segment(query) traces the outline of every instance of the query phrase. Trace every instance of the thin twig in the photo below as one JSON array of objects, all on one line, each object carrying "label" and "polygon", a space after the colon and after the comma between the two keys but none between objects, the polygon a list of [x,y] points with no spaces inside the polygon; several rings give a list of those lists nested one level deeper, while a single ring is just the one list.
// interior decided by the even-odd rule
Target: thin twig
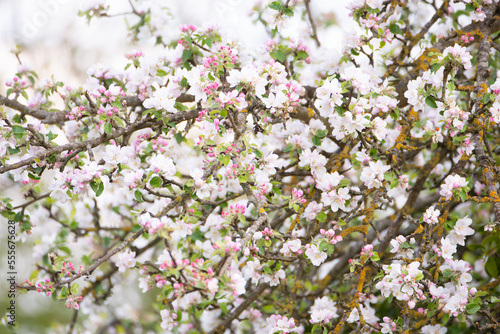
[{"label": "thin twig", "polygon": [[310,7],[310,1],[312,0],[305,0],[305,4],[306,10],[311,28],[312,31],[311,36],[314,40],[315,41],[317,46],[320,47],[321,45],[317,35],[317,31],[315,23],[313,19]]}]

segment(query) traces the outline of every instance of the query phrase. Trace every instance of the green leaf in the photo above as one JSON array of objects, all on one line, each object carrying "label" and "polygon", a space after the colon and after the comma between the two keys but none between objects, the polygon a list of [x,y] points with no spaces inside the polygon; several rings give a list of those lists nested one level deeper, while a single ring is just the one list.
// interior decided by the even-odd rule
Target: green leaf
[{"label": "green leaf", "polygon": [[444,313],[442,319],[442,325],[445,326],[447,325],[445,324],[447,324],[450,317],[451,316],[447,313]]},{"label": "green leaf", "polygon": [[92,264],[92,260],[90,256],[88,255],[83,255],[81,258],[82,263],[86,266],[90,266]]},{"label": "green leaf", "polygon": [[123,109],[123,106],[119,100],[116,100],[111,103],[112,106],[117,108],[119,109]]},{"label": "green leaf", "polygon": [[71,255],[71,251],[68,247],[64,246],[60,246],[59,249],[69,255]]},{"label": "green leaf", "polygon": [[325,222],[327,218],[327,217],[326,213],[322,212],[320,212],[316,217],[317,220],[321,222]]},{"label": "green leaf", "polygon": [[316,137],[321,138],[323,138],[327,136],[328,135],[328,131],[326,130],[318,130],[316,134]]},{"label": "green leaf", "polygon": [[489,256],[485,264],[485,269],[488,275],[493,278],[498,278],[499,274],[498,267],[494,257],[493,256]]},{"label": "green leaf", "polygon": [[39,273],[39,271],[38,270],[34,270],[31,274],[29,280],[30,278],[30,282],[31,281],[37,278]]},{"label": "green leaf", "polygon": [[29,172],[28,175],[30,179],[35,180],[40,180],[40,176],[32,174],[33,173]]},{"label": "green leaf", "polygon": [[467,198],[467,193],[462,189],[460,189],[457,193],[460,198],[462,202],[465,202]]},{"label": "green leaf", "polygon": [[283,51],[281,50],[272,51],[270,55],[275,59],[281,62],[282,64],[285,60],[285,55]]},{"label": "green leaf", "polygon": [[278,1],[273,1],[270,5],[269,3],[269,8],[279,11],[283,11],[282,10],[284,6]]},{"label": "green leaf", "polygon": [[320,138],[316,136],[314,137],[313,137],[312,141],[315,146],[321,146],[321,138]]},{"label": "green leaf", "polygon": [[188,87],[188,82],[186,78],[184,77],[183,77],[180,82],[181,87],[186,88]]},{"label": "green leaf", "polygon": [[12,132],[16,135],[20,135],[24,134],[25,131],[24,127],[18,125],[14,125],[13,127],[12,125]]},{"label": "green leaf", "polygon": [[452,274],[451,270],[449,269],[447,269],[443,271],[443,277],[450,277]]},{"label": "green leaf", "polygon": [[227,314],[228,309],[227,308],[227,303],[219,303],[219,306],[223,314],[223,315]]},{"label": "green leaf", "polygon": [[295,16],[294,15],[293,9],[288,7],[289,8],[284,8],[283,11],[284,15],[291,17]]},{"label": "green leaf", "polygon": [[483,96],[484,105],[485,104],[486,104],[490,101],[490,97],[493,95],[489,93],[485,93]]},{"label": "green leaf", "polygon": [[211,48],[212,46],[213,40],[210,38],[206,38],[203,42],[204,44],[208,46],[208,48]]},{"label": "green leaf", "polygon": [[281,190],[277,187],[273,187],[272,190],[273,193],[277,195],[282,195],[282,194]]},{"label": "green leaf", "polygon": [[389,28],[390,32],[394,34],[394,35],[398,34],[402,34],[403,32],[400,27],[395,23],[391,23],[393,24],[390,24]]},{"label": "green leaf", "polygon": [[466,308],[468,314],[473,314],[477,313],[480,309],[481,308],[480,305],[476,304],[468,304],[467,303]]},{"label": "green leaf", "polygon": [[102,193],[104,189],[104,184],[101,182],[99,182],[99,183],[93,180],[93,181],[90,182],[90,185],[92,189],[95,193],[96,197],[99,197]]},{"label": "green leaf", "polygon": [[27,100],[29,100],[29,97],[26,91],[22,90],[21,93],[22,96]]},{"label": "green leaf", "polygon": [[[374,158],[378,156],[378,150],[374,148],[372,148],[371,150],[370,148],[369,155],[370,157]],[[385,178],[385,173],[384,176]]]},{"label": "green leaf", "polygon": [[338,186],[342,188],[342,187],[346,187],[347,186],[351,183],[350,179],[346,178],[344,178],[339,182]]},{"label": "green leaf", "polygon": [[189,49],[185,49],[187,50],[184,50],[182,55],[182,59],[184,62],[191,58],[192,54],[192,51]]},{"label": "green leaf", "polygon": [[184,138],[181,133],[178,132],[174,134],[174,137],[179,145],[184,139]]},{"label": "green leaf", "polygon": [[28,231],[26,230],[31,230],[32,227],[29,221],[23,221],[21,225],[21,232]]},{"label": "green leaf", "polygon": [[112,125],[109,123],[105,123],[104,127],[105,133],[109,135],[112,131]]},{"label": "green leaf", "polygon": [[61,291],[58,297],[57,298],[57,299],[61,299],[66,298],[69,294],[69,290],[67,286],[65,284],[61,289]]},{"label": "green leaf", "polygon": [[157,69],[157,71],[156,75],[160,77],[167,76],[167,72],[161,69]]},{"label": "green leaf", "polygon": [[142,197],[142,193],[138,190],[136,190],[134,194],[135,198],[138,202],[142,202],[144,201]]},{"label": "green leaf", "polygon": [[15,154],[21,152],[19,148],[17,148],[17,147],[13,149],[9,147],[7,147],[7,148],[9,152],[9,154]]},{"label": "green leaf", "polygon": [[425,102],[429,107],[433,108],[437,108],[437,106],[436,102],[432,96],[428,96],[425,100]]},{"label": "green leaf", "polygon": [[305,51],[302,50],[297,52],[297,57],[303,59],[305,59],[309,57],[308,53]]},{"label": "green leaf", "polygon": [[160,187],[163,183],[162,179],[160,177],[156,176],[154,177],[150,180],[150,182],[151,186],[156,188]]},{"label": "green leaf", "polygon": [[75,283],[75,285],[74,283],[71,287],[71,294],[76,295],[78,294],[79,289],[79,285]]},{"label": "green leaf", "polygon": [[484,291],[477,291],[476,295],[474,296],[478,297],[482,297],[488,295],[488,292]]}]

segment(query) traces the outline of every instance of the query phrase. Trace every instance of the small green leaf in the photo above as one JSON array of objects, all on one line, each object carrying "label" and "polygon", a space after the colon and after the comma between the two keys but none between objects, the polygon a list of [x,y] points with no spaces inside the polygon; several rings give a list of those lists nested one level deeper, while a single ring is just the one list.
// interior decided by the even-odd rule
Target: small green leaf
[{"label": "small green leaf", "polygon": [[452,274],[451,270],[449,269],[445,269],[443,272],[443,277],[450,277]]},{"label": "small green leaf", "polygon": [[183,77],[180,82],[181,87],[186,88],[188,87],[188,82],[186,78],[184,77]]},{"label": "small green leaf", "polygon": [[402,34],[403,32],[400,27],[395,23],[391,23],[393,24],[390,24],[389,28],[390,32],[394,34],[394,35],[398,34]]},{"label": "small green leaf", "polygon": [[283,11],[282,10],[284,6],[278,1],[273,1],[273,2],[269,4],[269,8],[279,11]]},{"label": "small green leaf", "polygon": [[342,187],[346,187],[347,186],[351,183],[350,179],[346,178],[344,178],[339,182],[338,186],[342,188]]},{"label": "small green leaf", "polygon": [[64,246],[60,246],[59,249],[69,255],[71,255],[71,251],[68,247]]},{"label": "small green leaf", "polygon": [[86,266],[90,266],[92,264],[92,260],[90,256],[88,255],[83,255],[81,259],[82,263]]},{"label": "small green leaf", "polygon": [[150,180],[150,182],[151,186],[156,188],[160,187],[163,183],[162,179],[160,177],[156,176],[154,177]]},{"label": "small green leaf", "polygon": [[109,135],[112,131],[112,125],[109,123],[105,123],[104,127],[105,133]]},{"label": "small green leaf", "polygon": [[79,289],[79,285],[75,283],[75,285],[74,283],[71,287],[71,294],[76,295],[78,294]]},{"label": "small green leaf", "polygon": [[156,75],[160,77],[167,76],[167,72],[161,69],[158,69]]},{"label": "small green leaf", "polygon": [[123,106],[119,100],[116,100],[111,103],[112,106],[117,108],[119,109],[123,109]]},{"label": "small green leaf", "polygon": [[99,182],[97,182],[93,180],[93,181],[90,182],[90,185],[93,191],[95,192],[97,198],[98,197],[102,194],[102,193],[104,189],[104,185],[99,179]]},{"label": "small green leaf", "polygon": [[450,317],[451,316],[447,313],[444,313],[442,318],[442,322],[443,326],[447,326],[445,325],[447,324]]},{"label": "small green leaf", "polygon": [[308,53],[305,51],[302,50],[297,52],[297,57],[303,59],[305,59],[309,57]]},{"label": "small green leaf", "polygon": [[138,190],[136,190],[134,194],[135,198],[138,202],[142,202],[144,201],[142,197],[142,193]]},{"label": "small green leaf", "polygon": [[185,49],[187,50],[184,50],[182,55],[182,59],[184,62],[191,58],[192,54],[192,51],[189,49]]},{"label": "small green leaf", "polygon": [[429,107],[433,108],[437,108],[437,105],[435,100],[432,96],[428,96],[425,100],[425,102]]},{"label": "small green leaf", "polygon": [[22,96],[27,100],[29,100],[29,97],[26,91],[22,90],[21,93]]},{"label": "small green leaf", "polygon": [[28,175],[30,179],[35,180],[40,180],[40,176],[32,174],[33,173],[29,172]]},{"label": "small green leaf", "polygon": [[293,9],[288,7],[289,8],[284,8],[283,11],[284,15],[291,17],[295,16],[294,15]]},{"label": "small green leaf", "polygon": [[468,304],[467,303],[466,308],[468,314],[473,314],[477,313],[480,309],[480,305],[476,304]]},{"label": "small green leaf", "polygon": [[465,202],[467,198],[467,196],[466,192],[462,189],[457,192],[457,193],[460,198],[462,202]]},{"label": "small green leaf", "polygon": [[273,52],[272,51],[270,55],[275,59],[281,62],[282,64],[285,60],[285,55],[283,51],[281,50],[277,50]]},{"label": "small green leaf", "polygon": [[30,282],[31,281],[37,278],[39,273],[39,271],[38,270],[34,270],[31,274],[29,280],[30,278]]},{"label": "small green leaf", "polygon": [[184,139],[184,138],[180,132],[178,132],[174,134],[174,137],[179,145]]},{"label": "small green leaf", "polygon": [[327,216],[324,212],[320,212],[316,217],[317,220],[321,222],[325,222],[327,218]]},{"label": "small green leaf", "polygon": [[489,276],[496,279],[499,275],[498,267],[494,257],[493,256],[489,256],[485,264],[485,270]]},{"label": "small green leaf", "polygon": [[14,125],[13,127],[12,125],[12,132],[16,135],[20,135],[24,134],[25,131],[24,127],[18,125]]},{"label": "small green leaf", "polygon": [[67,286],[65,284],[62,288],[60,293],[58,297],[56,298],[61,299],[66,298],[69,294],[69,290]]}]

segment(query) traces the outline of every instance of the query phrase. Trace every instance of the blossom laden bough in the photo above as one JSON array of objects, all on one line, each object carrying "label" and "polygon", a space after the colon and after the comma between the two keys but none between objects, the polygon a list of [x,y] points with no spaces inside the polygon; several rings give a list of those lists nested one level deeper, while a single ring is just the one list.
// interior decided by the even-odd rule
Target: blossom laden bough
[{"label": "blossom laden bough", "polygon": [[[351,29],[338,54],[322,46],[324,36],[332,36],[332,17],[313,1],[269,1],[256,3],[251,15],[269,36],[260,49],[249,47],[246,40],[231,41],[222,27],[184,24],[172,28],[173,16],[156,2],[133,0],[128,18],[131,39],[157,45],[125,54],[125,68],[100,63],[89,68],[86,83],[70,86],[54,79],[42,79],[23,60],[6,81],[6,93],[0,96],[0,172],[7,189],[20,189],[21,197],[2,192],[0,211],[15,226],[14,239],[32,245],[36,269],[15,288],[63,300],[67,308],[88,314],[90,321],[75,317],[75,329],[96,333],[110,331],[106,324],[118,323],[141,332],[195,333],[257,333],[378,332],[467,333],[492,331],[498,326],[497,290],[500,205],[497,186],[500,107],[495,41],[499,1],[428,2],[351,1],[347,9],[361,29]],[[113,16],[112,7],[98,0],[82,9],[87,18]],[[54,325],[54,333],[69,331]]]}]

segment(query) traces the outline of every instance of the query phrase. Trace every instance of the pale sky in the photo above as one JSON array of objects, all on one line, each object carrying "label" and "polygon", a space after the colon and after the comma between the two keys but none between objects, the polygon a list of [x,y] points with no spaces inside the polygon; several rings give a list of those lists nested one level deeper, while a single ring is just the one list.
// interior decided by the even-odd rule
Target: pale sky
[{"label": "pale sky", "polygon": [[[40,78],[54,76],[68,84],[81,86],[84,82],[86,69],[96,63],[124,63],[124,54],[135,48],[150,50],[152,45],[141,45],[129,43],[126,37],[126,28],[124,16],[109,18],[95,19],[88,25],[85,18],[77,16],[78,11],[86,1],[56,0],[0,0],[0,60],[3,66],[0,67],[0,93],[5,93],[4,81],[15,73],[17,61],[10,51],[18,41],[24,44],[25,51],[20,57],[39,73]],[[230,39],[244,41],[249,48],[259,48],[267,38],[261,24],[253,25],[249,16],[252,5],[257,1],[239,0],[168,0],[161,2],[172,11],[172,26],[177,27],[184,22],[202,26],[216,23]],[[341,43],[342,29],[350,21],[346,7],[348,0],[312,0],[311,7],[314,16],[333,11],[341,26],[331,28],[327,34],[320,34],[320,40],[327,49],[338,49]],[[128,0],[108,0],[113,13],[123,13],[130,9]],[[294,28],[293,20],[290,29]]]}]

